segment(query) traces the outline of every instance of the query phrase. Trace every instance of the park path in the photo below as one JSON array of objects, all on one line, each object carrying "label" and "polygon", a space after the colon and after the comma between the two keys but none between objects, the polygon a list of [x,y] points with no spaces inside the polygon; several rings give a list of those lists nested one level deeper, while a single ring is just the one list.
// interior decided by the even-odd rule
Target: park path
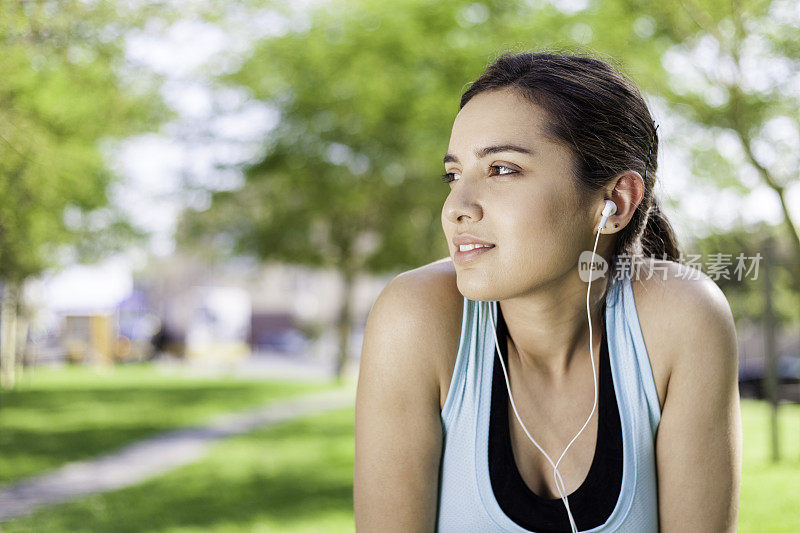
[{"label": "park path", "polygon": [[122,489],[199,460],[211,445],[224,438],[245,433],[304,416],[354,405],[355,389],[351,384],[345,388],[304,395],[296,398],[272,402],[265,406],[222,415],[203,425],[171,431],[151,438],[136,442],[117,451],[88,460],[70,463],[53,471],[28,478],[0,490],[0,523],[29,514],[41,507],[65,502],[86,495]]}]

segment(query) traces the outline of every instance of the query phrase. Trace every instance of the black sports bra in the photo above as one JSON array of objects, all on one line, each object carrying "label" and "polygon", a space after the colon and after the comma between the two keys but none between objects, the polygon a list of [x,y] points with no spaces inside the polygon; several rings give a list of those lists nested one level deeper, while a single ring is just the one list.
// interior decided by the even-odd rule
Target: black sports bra
[{"label": "black sports bra", "polygon": [[[523,528],[540,533],[558,533],[571,531],[565,507],[560,498],[551,499],[541,497],[528,488],[521,476],[515,462],[511,445],[509,429],[509,402],[503,370],[495,352],[494,359],[488,452],[489,456],[489,470],[492,489],[501,508],[508,517]],[[591,467],[582,485],[568,497],[571,513],[579,530],[588,530],[605,523],[615,507],[621,490],[623,458],[621,424],[611,371],[605,328],[603,325],[599,361],[598,402],[598,432],[595,453]],[[503,358],[508,369],[507,339],[507,328],[498,304],[497,337]]]}]

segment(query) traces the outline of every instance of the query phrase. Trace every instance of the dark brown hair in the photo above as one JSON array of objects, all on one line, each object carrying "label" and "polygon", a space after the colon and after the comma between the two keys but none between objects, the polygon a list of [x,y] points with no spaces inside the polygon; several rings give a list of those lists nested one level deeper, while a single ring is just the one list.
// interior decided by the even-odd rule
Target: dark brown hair
[{"label": "dark brown hair", "polygon": [[526,52],[517,54],[503,53],[468,88],[461,97],[460,108],[464,107],[471,98],[484,91],[509,87],[516,88],[528,99],[545,110],[549,117],[547,135],[571,148],[576,155],[574,178],[582,202],[586,200],[589,192],[599,190],[620,173],[628,169],[635,170],[643,176],[645,184],[644,196],[626,227],[617,233],[617,241],[611,260],[613,265],[617,256],[623,254],[641,254],[680,261],[680,250],[672,226],[661,211],[660,204],[654,193],[657,166],[658,138],[655,125],[645,102],[635,85],[609,64],[599,59],[563,54]]}]

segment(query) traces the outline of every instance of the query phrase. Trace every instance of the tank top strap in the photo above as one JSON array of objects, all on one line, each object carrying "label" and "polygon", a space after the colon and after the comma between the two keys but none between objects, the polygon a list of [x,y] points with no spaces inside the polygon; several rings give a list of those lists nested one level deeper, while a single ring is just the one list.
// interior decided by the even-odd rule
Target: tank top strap
[{"label": "tank top strap", "polygon": [[608,308],[606,314],[608,338],[610,353],[617,354],[617,360],[612,362],[612,367],[625,385],[629,396],[640,399],[648,415],[651,433],[655,434],[661,416],[654,376],[642,333],[634,296],[630,273],[612,281],[606,301]]},{"label": "tank top strap", "polygon": [[469,383],[475,383],[476,362],[478,349],[478,342],[482,316],[480,302],[471,300],[463,296],[463,302],[461,328],[458,350],[454,367],[445,402],[441,411],[441,420],[445,430],[450,427],[456,414],[464,410],[464,401],[471,402],[473,398],[465,398],[466,389]]}]

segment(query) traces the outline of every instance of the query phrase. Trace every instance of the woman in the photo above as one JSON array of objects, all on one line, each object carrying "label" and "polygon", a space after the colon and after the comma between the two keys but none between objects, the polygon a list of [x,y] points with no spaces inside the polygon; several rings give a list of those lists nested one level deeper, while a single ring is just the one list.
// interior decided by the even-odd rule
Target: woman
[{"label": "woman", "polygon": [[[732,532],[736,530],[741,459],[736,336],[730,309],[721,291],[709,278],[680,264],[677,242],[654,194],[658,145],[656,126],[639,91],[612,67],[597,59],[554,54],[526,53],[500,56],[463,94],[444,161],[450,192],[442,208],[442,224],[451,257],[402,274],[388,283],[370,312],[364,339],[356,404],[354,504],[357,531],[524,532],[602,531],[633,532]],[[608,265],[589,277],[579,269],[596,246],[598,268]]]}]

